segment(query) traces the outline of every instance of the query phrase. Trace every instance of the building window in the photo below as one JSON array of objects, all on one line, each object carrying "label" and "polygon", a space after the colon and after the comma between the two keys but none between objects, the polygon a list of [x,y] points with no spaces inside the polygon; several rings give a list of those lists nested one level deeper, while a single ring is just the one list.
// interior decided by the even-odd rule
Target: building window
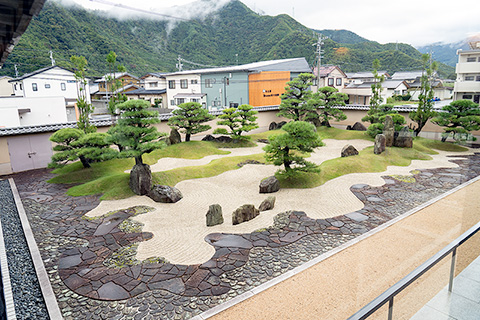
[{"label": "building window", "polygon": [[181,79],[180,81],[180,85],[181,89],[187,89],[188,87],[188,80],[186,79]]},{"label": "building window", "polygon": [[191,82],[191,84],[198,84],[198,80],[196,79],[192,79]]},{"label": "building window", "polygon": [[342,78],[336,78],[336,86],[341,86],[342,84]]},{"label": "building window", "polygon": [[175,100],[171,100],[170,103],[173,107],[175,104]]},{"label": "building window", "polygon": [[205,87],[208,88],[212,88],[213,86],[213,79],[205,79]]},{"label": "building window", "polygon": [[37,83],[32,83],[32,90],[34,91],[38,91]]},{"label": "building window", "polygon": [[181,105],[179,104],[185,103],[185,98],[176,98],[176,105]]},{"label": "building window", "polygon": [[463,97],[461,98],[471,100],[472,99],[472,95],[463,95]]},{"label": "building window", "polygon": [[467,60],[467,62],[476,62],[476,57],[468,57]]},{"label": "building window", "polygon": [[48,89],[51,87],[49,83],[45,83],[45,88]]},{"label": "building window", "polygon": [[158,87],[158,82],[150,82],[149,85],[150,88],[153,88]]},{"label": "building window", "polygon": [[17,84],[14,84],[14,89],[16,92],[17,88]]},{"label": "building window", "polygon": [[328,78],[328,86],[333,86],[334,84],[334,78]]},{"label": "building window", "polygon": [[170,80],[169,79],[168,84],[169,89],[175,89],[175,80]]},{"label": "building window", "polygon": [[66,91],[66,84],[65,83],[61,83],[61,89],[62,91]]},{"label": "building window", "polygon": [[476,76],[476,81],[480,81],[480,76]]},{"label": "building window", "polygon": [[465,76],[465,81],[474,81],[475,79],[475,77],[473,76]]},{"label": "building window", "polygon": [[191,98],[191,102],[199,103],[200,102],[198,98]]},{"label": "building window", "polygon": [[20,83],[20,90],[23,90],[23,85],[24,84]]}]

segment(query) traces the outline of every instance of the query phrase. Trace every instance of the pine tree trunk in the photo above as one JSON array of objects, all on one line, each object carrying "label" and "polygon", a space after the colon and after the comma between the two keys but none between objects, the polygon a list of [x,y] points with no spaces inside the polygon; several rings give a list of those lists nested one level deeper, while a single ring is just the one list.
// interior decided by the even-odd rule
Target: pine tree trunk
[{"label": "pine tree trunk", "polygon": [[186,142],[190,141],[191,134],[190,133],[186,133],[185,140]]},{"label": "pine tree trunk", "polygon": [[84,168],[88,168],[92,167],[90,165],[90,161],[86,158],[84,156],[80,156],[79,158]]}]

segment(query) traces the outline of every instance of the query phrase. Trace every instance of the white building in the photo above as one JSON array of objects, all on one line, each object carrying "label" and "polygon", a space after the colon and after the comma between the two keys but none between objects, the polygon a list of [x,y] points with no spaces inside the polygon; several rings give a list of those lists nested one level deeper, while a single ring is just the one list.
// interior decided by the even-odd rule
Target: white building
[{"label": "white building", "polygon": [[189,102],[196,102],[200,103],[205,106],[206,102],[205,98],[206,94],[202,93],[201,82],[201,75],[196,73],[192,73],[188,71],[178,72],[166,75],[167,91],[167,104],[168,108],[175,108],[182,103]]},{"label": "white building", "polygon": [[468,99],[473,101],[476,103],[480,103],[480,40],[469,42],[471,50],[457,50],[458,60],[456,67],[457,78],[454,87],[454,100]]},{"label": "white building", "polygon": [[12,78],[8,76],[0,76],[0,97],[5,96],[9,96],[13,95],[13,88],[10,82],[9,82]]}]

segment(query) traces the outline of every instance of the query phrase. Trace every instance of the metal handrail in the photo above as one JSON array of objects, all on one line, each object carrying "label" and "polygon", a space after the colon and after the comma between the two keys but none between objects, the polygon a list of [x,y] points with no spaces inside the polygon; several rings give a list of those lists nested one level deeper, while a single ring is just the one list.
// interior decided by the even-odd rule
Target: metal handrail
[{"label": "metal handrail", "polygon": [[388,319],[392,319],[393,309],[393,298],[448,255],[452,252],[452,260],[450,274],[449,291],[451,291],[452,287],[455,263],[456,249],[480,230],[480,222],[479,222],[453,241],[406,276],[381,294],[357,312],[347,319],[350,320],[362,320],[367,318],[389,301],[389,312]]}]

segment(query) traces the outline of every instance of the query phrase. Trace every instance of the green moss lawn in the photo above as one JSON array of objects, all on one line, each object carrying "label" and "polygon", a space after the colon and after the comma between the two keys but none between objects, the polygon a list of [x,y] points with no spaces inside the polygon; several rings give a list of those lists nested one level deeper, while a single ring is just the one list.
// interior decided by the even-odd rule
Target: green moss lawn
[{"label": "green moss lawn", "polygon": [[[282,188],[309,188],[318,186],[341,175],[358,172],[378,172],[385,171],[388,165],[407,166],[415,159],[424,160],[432,159],[429,155],[438,153],[433,149],[445,151],[464,151],[469,150],[463,147],[439,141],[420,138],[415,138],[413,149],[388,148],[386,152],[380,155],[373,155],[373,146],[360,151],[359,155],[352,158],[337,158],[326,161],[320,165],[321,172],[317,174],[300,174],[294,178],[287,179],[279,177]],[[134,159],[117,159],[99,163],[93,163],[91,168],[85,169],[79,161],[53,171],[57,176],[48,181],[51,183],[76,184],[66,192],[72,196],[103,194],[102,199],[120,199],[135,195],[128,187],[129,174],[123,171],[131,169],[134,164]],[[154,183],[175,186],[179,181],[216,176],[226,171],[238,169],[237,164],[246,160],[256,160],[264,163],[263,153],[248,156],[226,157],[212,161],[208,164],[200,166],[185,167],[153,173]],[[190,141],[160,149],[144,156],[144,163],[153,164],[165,157],[192,159],[199,159],[209,155],[229,155],[228,151],[220,150],[224,145],[200,141]],[[320,127],[317,132],[322,139],[338,139],[342,140],[359,139],[374,141],[364,132],[340,130],[341,129]],[[273,130],[250,136],[252,142],[260,139],[266,139],[273,134],[281,134],[283,130]],[[251,142],[241,146],[253,146]]]}]

